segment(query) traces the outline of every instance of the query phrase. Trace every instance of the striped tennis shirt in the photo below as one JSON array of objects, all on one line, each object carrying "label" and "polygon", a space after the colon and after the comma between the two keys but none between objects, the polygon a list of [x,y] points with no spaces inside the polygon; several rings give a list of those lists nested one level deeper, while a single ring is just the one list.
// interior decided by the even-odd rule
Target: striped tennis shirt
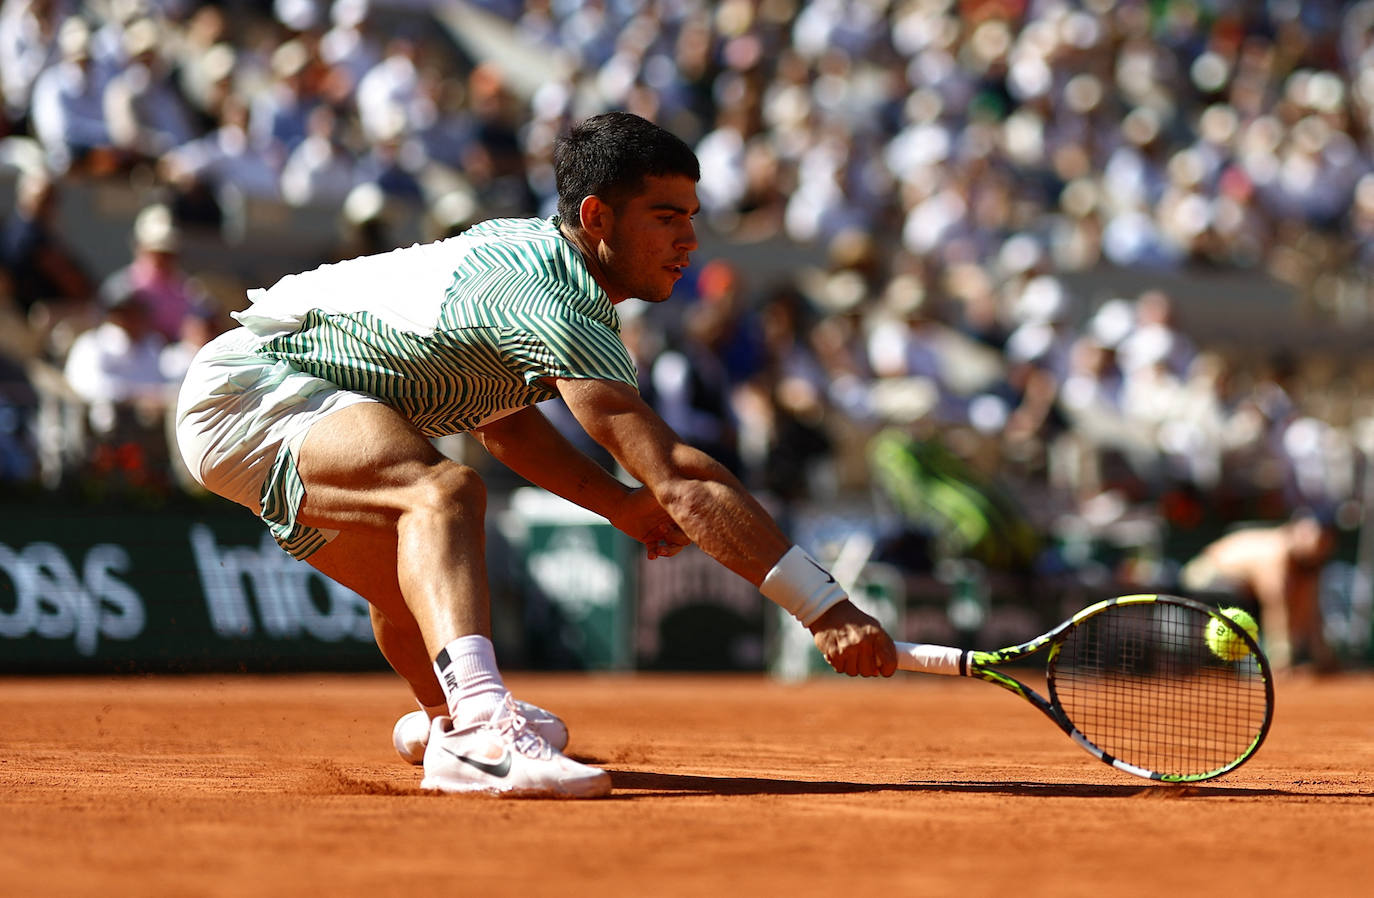
[{"label": "striped tennis shirt", "polygon": [[549,377],[610,379],[638,387],[635,366],[619,337],[620,323],[612,302],[592,277],[579,250],[561,234],[555,217],[548,219],[497,219],[480,224],[453,238],[328,265],[283,278],[267,290],[250,291],[251,306],[233,317],[262,340],[256,352],[352,391],[371,394],[399,411],[428,437],[457,433],[556,395],[541,379]]}]

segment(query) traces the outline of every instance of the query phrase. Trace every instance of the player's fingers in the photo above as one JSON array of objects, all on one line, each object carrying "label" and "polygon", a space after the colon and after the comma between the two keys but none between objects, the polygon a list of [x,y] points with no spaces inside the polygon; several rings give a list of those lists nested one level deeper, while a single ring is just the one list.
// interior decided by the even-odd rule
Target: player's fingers
[{"label": "player's fingers", "polygon": [[874,648],[871,640],[864,640],[859,650],[860,654],[859,663],[859,673],[865,677],[878,677],[878,660],[874,653]]},{"label": "player's fingers", "polygon": [[878,643],[876,654],[877,664],[881,677],[892,677],[896,671],[898,661],[896,648],[891,638],[881,638]]}]

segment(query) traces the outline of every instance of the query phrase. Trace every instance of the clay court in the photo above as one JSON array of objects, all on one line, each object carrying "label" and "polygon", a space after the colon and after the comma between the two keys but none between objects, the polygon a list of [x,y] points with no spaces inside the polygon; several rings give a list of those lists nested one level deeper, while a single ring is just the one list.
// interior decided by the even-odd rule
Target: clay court
[{"label": "clay court", "polygon": [[403,685],[389,674],[0,680],[0,893],[7,895],[554,895],[895,895],[984,894],[1064,895],[1369,894],[1374,822],[1374,676],[1281,682],[1275,724],[1260,753],[1237,772],[1208,784],[1177,788],[1134,779],[1088,757],[1031,707],[988,684],[900,675],[886,683],[826,677],[789,685],[760,676],[511,675],[517,693],[563,713],[574,731],[570,754],[608,767],[616,787],[610,799],[570,802],[439,796],[418,791],[419,772],[398,762],[388,742],[392,722],[408,705]]}]

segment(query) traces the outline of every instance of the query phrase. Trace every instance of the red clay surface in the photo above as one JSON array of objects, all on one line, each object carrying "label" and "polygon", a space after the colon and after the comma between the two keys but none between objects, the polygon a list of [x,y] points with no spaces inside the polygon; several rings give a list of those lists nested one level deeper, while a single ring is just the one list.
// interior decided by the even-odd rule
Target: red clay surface
[{"label": "red clay surface", "polygon": [[545,895],[596,896],[1021,894],[1026,895],[1353,895],[1374,893],[1374,678],[1366,675],[1280,683],[1276,721],[1267,743],[1250,763],[1225,778],[1189,788],[1157,785],[1116,772],[1087,756],[1024,702],[988,684],[900,675],[887,683],[828,677],[793,686],[758,677],[517,675],[507,678],[519,695],[565,714],[574,732],[570,753],[611,769],[616,787],[611,798],[587,802],[523,801],[432,795],[418,791],[419,771],[396,760],[388,739],[393,720],[411,707],[400,681],[388,675],[0,680],[0,894],[7,896]]}]

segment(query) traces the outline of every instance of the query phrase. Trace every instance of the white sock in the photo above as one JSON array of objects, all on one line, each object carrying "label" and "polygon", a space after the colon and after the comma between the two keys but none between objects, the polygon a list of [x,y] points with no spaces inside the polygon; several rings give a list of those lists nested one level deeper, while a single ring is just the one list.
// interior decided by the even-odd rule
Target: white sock
[{"label": "white sock", "polygon": [[459,727],[490,719],[504,700],[507,691],[496,663],[493,644],[486,636],[470,635],[453,640],[437,655],[434,666],[447,701],[449,713]]}]

